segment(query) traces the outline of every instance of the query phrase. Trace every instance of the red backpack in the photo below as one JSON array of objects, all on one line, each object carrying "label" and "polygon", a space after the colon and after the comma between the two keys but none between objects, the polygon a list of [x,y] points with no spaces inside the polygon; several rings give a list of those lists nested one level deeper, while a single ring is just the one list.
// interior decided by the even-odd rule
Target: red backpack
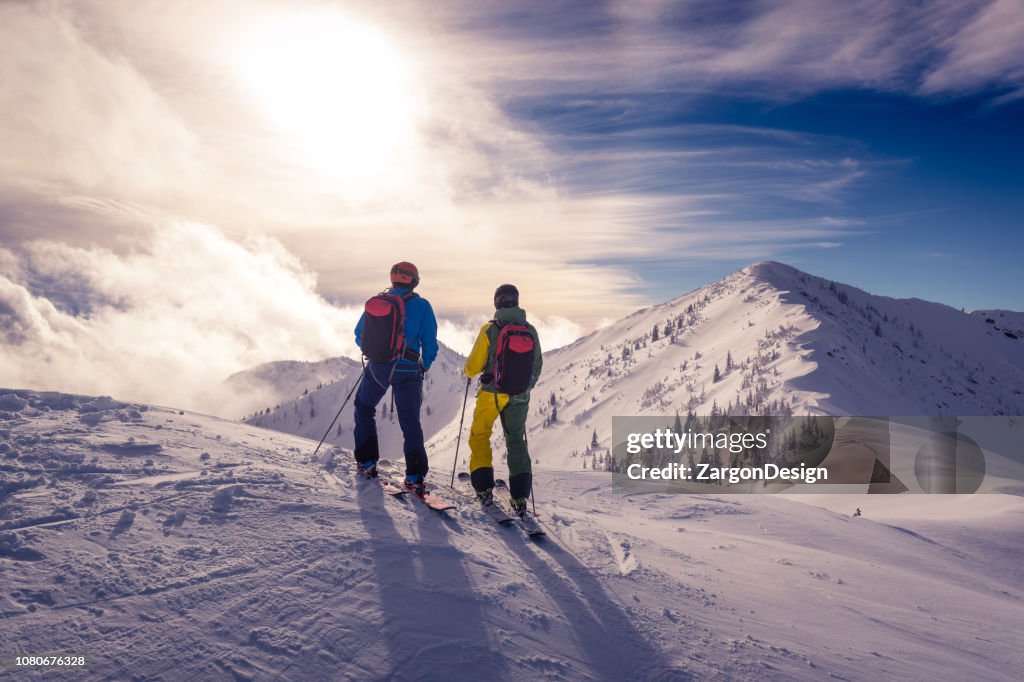
[{"label": "red backpack", "polygon": [[510,395],[517,395],[529,390],[533,378],[535,341],[528,327],[518,323],[509,323],[499,327],[499,331],[495,344],[493,371],[495,390]]},{"label": "red backpack", "polygon": [[405,303],[418,295],[411,292],[402,296],[384,291],[367,300],[364,307],[364,314],[360,345],[363,353],[369,360],[382,363],[394,361],[403,355],[405,350],[404,324],[405,320]]}]

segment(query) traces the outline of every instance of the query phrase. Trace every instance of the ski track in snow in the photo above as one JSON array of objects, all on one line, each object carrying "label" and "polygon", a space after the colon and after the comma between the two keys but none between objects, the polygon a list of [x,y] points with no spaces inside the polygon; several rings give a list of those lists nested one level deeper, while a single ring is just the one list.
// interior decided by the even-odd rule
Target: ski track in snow
[{"label": "ski track in snow", "polygon": [[28,404],[3,420],[3,490],[0,513],[0,652],[31,654],[58,652],[88,656],[87,672],[23,672],[23,679],[395,679],[622,680],[899,677],[1013,679],[1021,666],[1024,579],[1019,568],[1021,506],[994,494],[992,515],[952,521],[901,519],[897,509],[877,522],[778,497],[714,498],[689,495],[609,495],[608,473],[540,470],[536,483],[547,539],[532,542],[517,528],[500,528],[463,496],[445,490],[446,476],[435,471],[440,490],[460,505],[448,518],[410,499],[389,499],[375,482],[356,480],[349,452],[331,450],[317,465],[307,461],[315,443],[294,436],[168,409],[20,391]]}]

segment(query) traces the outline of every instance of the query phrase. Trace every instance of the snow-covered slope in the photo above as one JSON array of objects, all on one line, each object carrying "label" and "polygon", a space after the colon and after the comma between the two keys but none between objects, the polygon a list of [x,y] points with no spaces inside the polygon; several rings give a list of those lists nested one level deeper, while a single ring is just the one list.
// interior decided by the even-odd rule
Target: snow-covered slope
[{"label": "snow-covered slope", "polygon": [[[596,430],[601,454],[610,444],[612,416],[723,411],[732,414],[766,411],[841,415],[1024,414],[1024,342],[994,330],[983,318],[935,303],[878,296],[807,274],[780,263],[766,262],[749,266],[728,277],[666,303],[646,308],[545,356],[544,374],[534,391],[530,435],[531,451],[545,464],[578,468],[596,452],[589,449]],[[439,450],[446,450],[454,436],[452,431],[438,441]]]},{"label": "snow-covered slope", "polygon": [[[301,396],[297,390],[292,397],[267,413],[257,414],[246,419],[247,423],[309,438],[319,441],[362,372],[360,363],[339,358],[345,361],[348,371],[339,379],[318,389],[313,388]],[[465,389],[465,378],[461,371],[466,358],[441,344],[437,358],[426,376],[421,421],[427,439],[458,417]],[[379,441],[382,455],[401,459],[402,437],[397,418],[391,411],[390,391],[378,406],[377,420]],[[352,448],[353,410],[354,395],[349,401],[325,442]]]},{"label": "snow-covered slope", "polygon": [[[550,535],[536,545],[515,528],[501,529],[454,492],[458,510],[448,519],[416,502],[386,498],[375,483],[355,480],[347,451],[311,465],[312,440],[191,413],[93,398],[0,389],[0,653],[86,655],[90,667],[67,673],[19,670],[17,679],[390,680],[974,679],[1017,680],[1022,661],[1024,498],[995,495],[956,498],[920,516],[870,498],[831,497],[835,512],[775,496],[715,497],[610,494],[608,474],[588,471],[537,472],[538,509]],[[863,507],[864,517],[849,518],[854,504]]]},{"label": "snow-covered slope", "polygon": [[1024,312],[1020,312],[994,309],[996,310],[981,310],[972,312],[973,315],[982,319],[993,328],[992,330],[1014,340],[1024,339]]},{"label": "snow-covered slope", "polygon": [[223,386],[238,397],[236,402],[246,406],[246,414],[222,415],[239,418],[252,416],[254,412],[265,412],[278,408],[280,404],[343,379],[358,372],[361,366],[359,362],[345,357],[334,357],[315,362],[289,361],[270,362],[233,374],[223,382]]}]

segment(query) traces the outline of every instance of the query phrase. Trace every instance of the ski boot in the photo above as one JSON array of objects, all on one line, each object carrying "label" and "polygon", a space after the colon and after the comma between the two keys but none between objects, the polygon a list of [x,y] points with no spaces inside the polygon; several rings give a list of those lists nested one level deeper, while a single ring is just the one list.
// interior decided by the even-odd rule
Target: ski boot
[{"label": "ski boot", "polygon": [[528,498],[523,497],[521,498],[513,498],[511,502],[511,506],[514,513],[522,518],[527,512],[527,506]]},{"label": "ski boot", "polygon": [[491,506],[494,504],[492,489],[486,489],[485,491],[477,491],[476,496],[481,505],[486,507]]},{"label": "ski boot", "polygon": [[407,474],[403,483],[405,488],[417,496],[422,497],[426,493],[426,489],[424,480],[424,476],[416,474]]},{"label": "ski boot", "polygon": [[378,477],[377,460],[366,460],[368,461],[358,462],[357,465],[360,473],[367,478],[374,478]]}]

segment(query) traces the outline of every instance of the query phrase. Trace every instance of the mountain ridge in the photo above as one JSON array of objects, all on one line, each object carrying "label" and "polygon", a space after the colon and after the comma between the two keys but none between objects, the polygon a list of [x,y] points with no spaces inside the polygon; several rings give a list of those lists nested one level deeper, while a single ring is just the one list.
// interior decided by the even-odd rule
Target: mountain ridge
[{"label": "mountain ridge", "polygon": [[[1017,387],[1024,386],[1024,342],[1005,337],[976,316],[939,303],[874,295],[852,286],[827,280],[773,260],[749,265],[721,279],[670,300],[641,309],[568,345],[545,354],[545,370],[535,389],[529,424],[530,447],[546,464],[580,467],[583,459],[607,454],[612,416],[722,411],[733,413],[808,413],[833,415],[1024,414],[1024,396]],[[446,432],[434,444],[441,452],[449,449],[455,434]],[[591,447],[596,432],[598,448]]]},{"label": "mountain ridge", "polygon": [[[548,464],[573,467],[609,447],[611,417],[650,413],[727,411],[733,413],[808,413],[833,415],[1024,414],[1024,371],[1024,340],[1008,337],[1000,325],[1011,325],[1018,319],[1008,311],[991,324],[984,315],[964,312],[941,303],[883,296],[807,273],[787,264],[771,260],[754,263],[711,283],[664,302],[644,307],[563,347],[546,352],[544,371],[534,391],[528,426],[531,449]],[[444,377],[427,395],[424,420],[430,447],[445,459],[454,450],[458,412],[465,384],[461,355],[447,349],[430,377]],[[288,401],[277,410],[250,418],[247,422],[319,439],[352,383],[343,380]],[[330,434],[327,442],[350,446],[349,416],[343,414],[341,430]],[[398,431],[385,436],[389,450],[399,449]],[[315,403],[327,414],[304,419]],[[395,430],[389,419],[381,419],[382,430]],[[591,447],[596,432],[598,448]],[[286,406],[292,417],[282,416]]]}]

